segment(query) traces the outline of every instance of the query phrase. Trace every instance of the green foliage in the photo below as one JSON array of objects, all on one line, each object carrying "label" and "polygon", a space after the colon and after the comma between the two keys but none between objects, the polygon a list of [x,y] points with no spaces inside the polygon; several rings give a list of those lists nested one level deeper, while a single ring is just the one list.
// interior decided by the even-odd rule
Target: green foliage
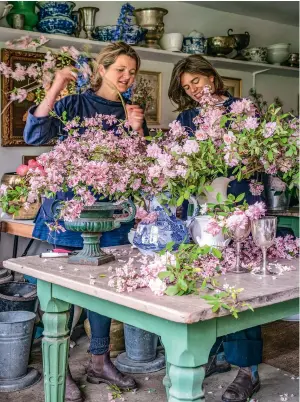
[{"label": "green foliage", "polygon": [[5,192],[0,192],[0,206],[5,213],[13,214],[18,215],[19,210],[23,206],[27,199],[29,192],[29,187],[27,182],[25,178],[21,178],[17,185],[13,186],[8,186]]},{"label": "green foliage", "polygon": [[214,276],[207,277],[204,271],[202,263],[204,258],[212,255],[220,260],[222,259],[222,254],[219,249],[208,246],[201,247],[195,244],[181,244],[177,250],[172,252],[175,243],[171,242],[166,245],[165,250],[161,251],[159,255],[165,255],[167,262],[167,270],[160,272],[158,276],[162,281],[166,281],[168,285],[165,293],[169,296],[179,296],[193,294],[197,294],[206,301],[211,307],[213,312],[217,313],[222,309],[226,309],[236,318],[238,318],[238,311],[242,308],[253,309],[249,304],[239,302],[238,296],[243,290],[242,288],[238,289],[229,286],[226,290],[219,285],[215,278],[219,273],[221,267],[217,266],[215,271]]}]

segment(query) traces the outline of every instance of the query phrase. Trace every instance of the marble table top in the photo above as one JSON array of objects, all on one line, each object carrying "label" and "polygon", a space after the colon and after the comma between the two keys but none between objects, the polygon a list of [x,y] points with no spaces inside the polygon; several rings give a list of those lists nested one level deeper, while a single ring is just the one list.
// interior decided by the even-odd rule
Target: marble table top
[{"label": "marble table top", "polygon": [[[114,288],[108,286],[109,277],[111,274],[108,270],[109,266],[120,267],[131,257],[135,257],[137,266],[141,265],[140,259],[141,254],[130,246],[121,246],[113,248],[118,253],[116,261],[96,267],[68,264],[67,257],[47,259],[34,256],[21,257],[4,261],[4,267],[67,288],[103,299],[176,322],[185,323],[193,323],[224,315],[229,315],[228,311],[223,310],[216,314],[212,313],[211,306],[197,295],[180,296],[157,296],[148,288],[136,290],[130,293],[117,293]],[[227,283],[231,286],[235,285],[238,288],[245,288],[239,297],[240,301],[247,301],[255,308],[266,306],[297,298],[299,294],[299,259],[278,261],[291,267],[291,271],[286,272],[274,280],[272,276],[260,277],[249,273],[243,274],[229,273],[217,279],[222,284]]]}]

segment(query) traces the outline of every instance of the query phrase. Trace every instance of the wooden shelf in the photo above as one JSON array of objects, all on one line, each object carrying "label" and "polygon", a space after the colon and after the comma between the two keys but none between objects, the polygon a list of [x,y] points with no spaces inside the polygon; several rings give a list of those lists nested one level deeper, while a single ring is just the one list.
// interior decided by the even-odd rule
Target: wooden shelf
[{"label": "wooden shelf", "polygon": [[[213,65],[216,69],[223,69],[240,71],[252,73],[266,69],[270,69],[265,74],[298,78],[299,76],[299,69],[285,66],[280,66],[264,63],[259,63],[236,60],[217,57],[205,56]],[[79,50],[88,47],[91,53],[98,53],[101,49],[107,45],[107,42],[93,41],[81,38],[77,38],[66,35],[62,35],[44,34],[50,40],[46,45],[52,48],[58,48],[62,46],[75,46]],[[135,49],[143,60],[170,63],[174,64],[181,59],[190,55],[179,52],[172,52],[136,46]],[[0,38],[1,42],[11,41],[20,38],[21,36],[28,35],[34,38],[38,38],[42,33],[14,29],[10,28],[0,27]]]}]

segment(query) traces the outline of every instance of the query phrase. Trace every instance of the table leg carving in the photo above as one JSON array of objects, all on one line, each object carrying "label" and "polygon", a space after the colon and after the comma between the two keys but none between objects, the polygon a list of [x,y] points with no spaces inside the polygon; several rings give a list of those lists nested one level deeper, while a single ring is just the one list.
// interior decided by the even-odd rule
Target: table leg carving
[{"label": "table leg carving", "polygon": [[216,320],[210,320],[193,324],[176,324],[176,330],[168,331],[166,327],[161,334],[163,343],[166,349],[167,363],[167,372],[163,382],[166,388],[167,398],[168,402],[204,402],[204,398],[203,381],[205,377],[205,371],[203,364],[207,363],[210,351],[216,339]]},{"label": "table leg carving", "polygon": [[[170,369],[170,365],[167,361],[166,364],[166,374],[163,379],[163,384],[165,388],[167,397],[167,400],[169,400],[169,393],[171,386],[171,381],[169,373]],[[167,355],[166,358],[167,360]]]},{"label": "table leg carving", "polygon": [[[45,396],[45,402],[64,402],[65,392],[65,383],[68,359],[69,343],[69,330],[67,326],[69,315],[70,304],[57,299],[51,298],[51,291],[47,285],[51,286],[51,284],[42,283],[38,281],[38,294],[42,308],[45,312],[43,316],[43,320],[44,328],[42,344],[43,358],[44,386]],[[41,291],[46,289],[46,293]]]},{"label": "table leg carving", "polygon": [[204,402],[204,397],[203,382],[205,375],[205,370],[202,366],[193,368],[179,367],[174,365],[170,365],[169,375],[171,383],[171,387],[169,391],[169,395],[168,402],[184,402],[190,401],[197,402]]}]

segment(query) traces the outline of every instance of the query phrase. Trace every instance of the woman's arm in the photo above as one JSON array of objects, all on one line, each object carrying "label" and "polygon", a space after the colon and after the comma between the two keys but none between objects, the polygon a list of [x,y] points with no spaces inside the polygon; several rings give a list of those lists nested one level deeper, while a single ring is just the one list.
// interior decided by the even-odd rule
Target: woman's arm
[{"label": "woman's arm", "polygon": [[64,69],[57,71],[53,84],[47,93],[44,99],[39,106],[30,108],[28,114],[26,124],[23,135],[25,142],[30,145],[42,145],[54,138],[62,131],[62,123],[56,118],[49,116],[50,111],[54,111],[59,117],[65,109],[65,98],[58,102],[56,100],[61,91],[67,86],[70,81],[76,80],[76,75],[69,66]]}]

